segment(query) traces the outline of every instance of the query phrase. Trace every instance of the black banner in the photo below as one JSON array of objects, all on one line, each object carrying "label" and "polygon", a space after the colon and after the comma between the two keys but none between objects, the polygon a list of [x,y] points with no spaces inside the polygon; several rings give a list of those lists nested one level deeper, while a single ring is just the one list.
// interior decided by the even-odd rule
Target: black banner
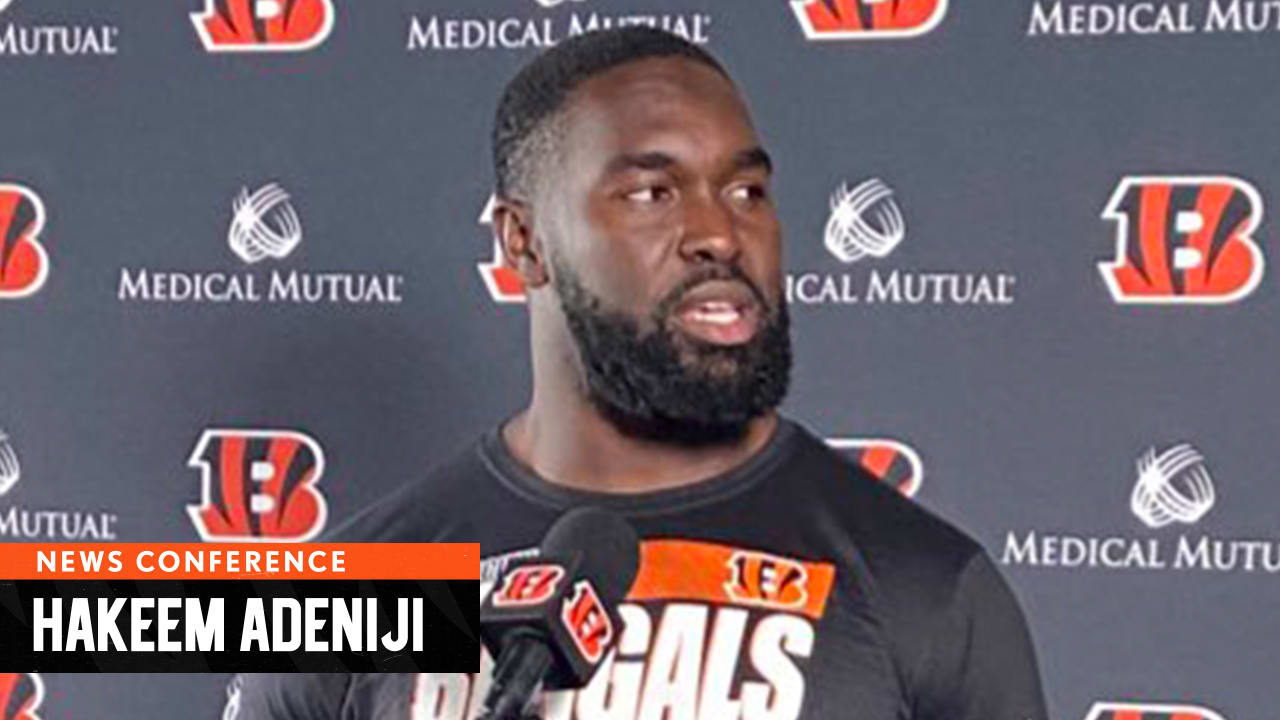
[{"label": "black banner", "polygon": [[69,581],[25,580],[0,582],[0,671],[60,672],[477,672],[480,654],[478,630],[478,580],[329,580]]}]

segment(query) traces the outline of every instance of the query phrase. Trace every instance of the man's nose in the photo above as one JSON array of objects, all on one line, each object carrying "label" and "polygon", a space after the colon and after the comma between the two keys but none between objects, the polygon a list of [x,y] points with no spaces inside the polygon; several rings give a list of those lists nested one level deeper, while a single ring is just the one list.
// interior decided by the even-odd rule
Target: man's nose
[{"label": "man's nose", "polygon": [[732,209],[720,198],[692,192],[686,199],[683,210],[684,215],[680,243],[680,254],[688,261],[696,263],[711,262],[728,263],[736,260],[741,251],[741,245],[736,230]]}]

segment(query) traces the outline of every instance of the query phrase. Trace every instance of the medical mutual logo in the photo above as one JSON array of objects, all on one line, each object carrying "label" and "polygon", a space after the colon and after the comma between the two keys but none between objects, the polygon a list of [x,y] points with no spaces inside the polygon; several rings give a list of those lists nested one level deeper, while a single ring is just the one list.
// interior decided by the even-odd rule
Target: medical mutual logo
[{"label": "medical mutual logo", "polygon": [[1155,529],[1174,523],[1194,525],[1213,507],[1215,499],[1214,487],[1203,457],[1191,445],[1183,443],[1172,447],[1158,454],[1153,447],[1137,461],[1138,478],[1131,497],[1131,510],[1147,527]]},{"label": "medical mutual logo", "polygon": [[0,496],[7,494],[12,487],[21,479],[21,466],[15,451],[6,434],[0,429]]},{"label": "medical mutual logo", "polygon": [[118,514],[111,512],[61,507],[33,507],[23,501],[25,496],[30,497],[30,478],[19,488],[19,481],[24,479],[24,468],[17,445],[7,432],[0,430],[0,495],[5,499],[0,502],[0,541],[17,540],[40,541],[82,541],[117,540]]},{"label": "medical mutual logo", "polygon": [[1035,0],[1029,7],[1026,35],[1030,37],[1052,38],[1132,36],[1136,38],[1159,36],[1221,35],[1253,35],[1280,32],[1280,4],[1267,0],[1067,0]]},{"label": "medical mutual logo", "polygon": [[233,204],[233,217],[228,233],[228,243],[233,252],[242,260],[250,265],[268,257],[282,259],[289,255],[302,239],[301,222],[295,209],[289,201],[289,195],[277,183],[270,183],[251,193],[247,187],[242,189]]},{"label": "medical mutual logo", "polygon": [[391,272],[381,273],[303,270],[281,266],[301,245],[303,238],[302,212],[282,183],[273,181],[259,184],[242,186],[230,201],[224,246],[248,269],[215,268],[196,270],[178,270],[143,267],[121,268],[116,298],[121,302],[227,304],[355,305],[366,306],[397,305],[403,301],[404,275]]},{"label": "medical mutual logo", "polygon": [[907,267],[897,267],[888,259],[902,247],[932,240],[912,236],[904,206],[894,188],[880,178],[873,177],[855,183],[841,182],[829,197],[827,218],[823,230],[823,245],[832,259],[841,266],[850,266],[850,270],[839,272],[821,269],[794,271],[785,276],[786,299],[794,305],[841,305],[845,306],[910,305],[952,306],[1009,305],[1015,301],[1016,276],[1009,272],[982,270],[962,270],[920,271]]},{"label": "medical mutual logo", "polygon": [[68,24],[60,14],[56,17],[57,22],[45,22],[52,17],[41,0],[0,0],[0,57],[37,58],[60,57],[113,56],[118,54],[119,28],[112,24],[99,22]]},{"label": "medical mutual logo", "polygon": [[843,182],[832,196],[830,203],[831,211],[824,233],[824,243],[829,252],[842,262],[851,263],[866,257],[885,258],[905,239],[905,221],[898,205],[893,199],[893,191],[879,179],[873,178],[850,189]]},{"label": "medical mutual logo", "polygon": [[548,48],[567,38],[598,30],[640,25],[668,31],[696,44],[709,43],[713,16],[706,13],[654,12],[652,8],[608,0],[481,0],[459,5],[459,11],[443,14],[416,14],[410,15],[405,48],[410,53],[449,51],[499,51]]},{"label": "medical mutual logo", "polygon": [[1280,574],[1280,540],[1269,538],[1227,538],[1193,530],[1214,507],[1219,495],[1207,460],[1194,445],[1184,442],[1149,448],[1138,455],[1135,465],[1135,476],[1129,498],[1129,510],[1147,532],[1098,535],[1042,532],[1034,529],[1009,531],[1006,535],[1001,558],[1002,564],[1066,570],[1118,570],[1235,572]]}]

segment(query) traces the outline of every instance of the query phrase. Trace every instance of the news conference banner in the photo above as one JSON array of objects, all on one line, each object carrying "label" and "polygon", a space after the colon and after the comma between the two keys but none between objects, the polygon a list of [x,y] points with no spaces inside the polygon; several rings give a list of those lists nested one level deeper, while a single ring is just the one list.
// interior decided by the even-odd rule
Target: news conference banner
[{"label": "news conference banner", "polygon": [[30,672],[478,672],[480,653],[478,628],[479,544],[376,543],[312,544],[231,543],[214,546],[198,543],[0,544],[0,670]]}]

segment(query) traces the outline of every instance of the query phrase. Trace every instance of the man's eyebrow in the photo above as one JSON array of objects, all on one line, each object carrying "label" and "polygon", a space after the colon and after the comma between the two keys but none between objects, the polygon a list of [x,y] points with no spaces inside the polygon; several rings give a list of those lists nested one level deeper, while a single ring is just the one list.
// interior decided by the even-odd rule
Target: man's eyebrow
[{"label": "man's eyebrow", "polygon": [[[606,174],[614,174],[631,170],[665,170],[677,164],[675,157],[663,152],[654,151],[642,153],[617,155],[608,162],[605,169]],[[732,166],[735,171],[760,167],[771,173],[774,167],[770,155],[759,145],[735,154],[732,161]]]},{"label": "man's eyebrow", "polygon": [[754,147],[740,152],[735,155],[733,162],[734,169],[739,170],[762,167],[770,174],[773,170],[773,163],[769,153],[759,146]]},{"label": "man's eyebrow", "polygon": [[608,162],[605,169],[606,174],[614,174],[634,169],[645,170],[661,170],[669,168],[677,163],[675,158],[666,153],[654,151],[645,153],[617,155]]}]

